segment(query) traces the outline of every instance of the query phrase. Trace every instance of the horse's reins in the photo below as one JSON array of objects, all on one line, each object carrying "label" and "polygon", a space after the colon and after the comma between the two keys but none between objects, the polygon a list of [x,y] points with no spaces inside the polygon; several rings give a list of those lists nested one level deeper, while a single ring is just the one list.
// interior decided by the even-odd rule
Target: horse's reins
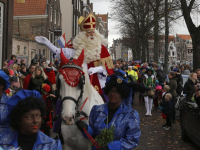
[{"label": "horse's reins", "polygon": [[[81,107],[80,111],[78,110],[79,104],[82,99],[84,90],[83,91],[84,86],[83,86],[85,83],[85,78],[82,78],[84,79],[80,81],[83,82],[78,84],[82,84],[81,89],[80,95],[79,96],[77,100],[74,98],[70,96],[68,96],[64,97],[61,101],[62,101],[62,103],[66,100],[70,100],[74,102],[76,105],[75,109],[76,111],[76,115],[74,116],[74,120],[77,116],[78,118],[81,114],[82,116],[83,114],[84,118],[88,118],[88,115],[84,112],[83,112]],[[73,63],[72,59],[70,59],[70,61],[66,64],[61,67],[61,69],[68,68],[76,68],[81,75],[81,79],[83,75],[79,70],[83,71],[83,69],[77,65]],[[58,115],[57,118],[61,116],[62,115]],[[88,100],[86,98],[86,101],[85,102]],[[83,104],[85,105],[85,103]]]},{"label": "horse's reins", "polygon": [[[76,105],[75,109],[76,111],[76,115],[74,116],[74,120],[77,116],[78,117],[81,115],[85,116],[83,118],[79,118],[81,119],[79,120],[88,119],[88,115],[84,112],[82,110],[86,103],[88,99],[87,97],[83,104],[80,110],[78,110],[79,104],[82,99],[83,95],[83,91],[84,93],[83,88],[85,86],[83,86],[85,83],[85,78],[83,78],[82,82],[84,82],[80,84],[84,84],[81,87],[81,92],[77,100],[75,98],[68,96],[64,97],[61,101],[62,101],[62,103],[66,100],[72,100]],[[61,69],[68,68],[74,68],[78,69],[78,71],[81,75],[82,76],[83,76],[81,72],[79,72],[79,70],[83,71],[81,67],[78,66],[73,63],[72,59],[70,59],[70,62],[74,64],[71,64],[67,63],[67,64],[61,67]],[[97,149],[100,149],[101,148],[98,144],[92,137],[84,128],[83,130],[89,139]],[[58,115],[52,120],[55,120],[59,118],[60,116],[61,118],[61,114],[59,115]],[[93,76],[92,74],[91,77],[91,83],[92,85]]]}]

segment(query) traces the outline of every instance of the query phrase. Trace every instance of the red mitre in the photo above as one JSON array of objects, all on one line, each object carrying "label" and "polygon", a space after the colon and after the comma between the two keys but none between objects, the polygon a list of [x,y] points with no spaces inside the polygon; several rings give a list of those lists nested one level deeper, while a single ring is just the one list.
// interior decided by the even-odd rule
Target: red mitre
[{"label": "red mitre", "polygon": [[82,31],[95,30],[96,26],[96,18],[93,14],[94,13],[90,12],[85,19],[82,15],[79,19],[78,22],[80,26],[81,30]]}]

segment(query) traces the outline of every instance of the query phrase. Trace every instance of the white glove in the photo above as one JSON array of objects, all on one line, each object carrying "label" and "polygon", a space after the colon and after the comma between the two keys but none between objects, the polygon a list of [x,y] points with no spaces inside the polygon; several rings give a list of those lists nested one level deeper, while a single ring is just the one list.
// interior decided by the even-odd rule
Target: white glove
[{"label": "white glove", "polygon": [[40,36],[36,36],[35,39],[38,43],[46,45],[50,50],[51,52],[56,53],[56,50],[60,51],[60,49],[53,45],[46,37]]},{"label": "white glove", "polygon": [[102,73],[104,71],[103,66],[98,66],[100,67],[92,67],[88,70],[88,74],[92,75],[93,74],[98,73]]}]

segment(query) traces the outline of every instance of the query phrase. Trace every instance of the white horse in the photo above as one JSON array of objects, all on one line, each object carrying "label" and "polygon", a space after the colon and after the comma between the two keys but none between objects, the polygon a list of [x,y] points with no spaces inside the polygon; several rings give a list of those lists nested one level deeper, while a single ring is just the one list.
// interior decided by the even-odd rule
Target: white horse
[{"label": "white horse", "polygon": [[[81,90],[81,86],[78,85],[74,87],[70,86],[66,81],[66,76],[68,79],[67,75],[63,75],[62,73],[58,74],[57,79],[60,80],[60,94],[62,102],[62,118],[63,120],[61,124],[61,131],[63,136],[64,144],[64,149],[67,150],[79,150],[81,149],[88,150],[92,147],[89,140],[84,138],[82,134],[75,124],[79,119],[85,117],[82,115],[76,118],[76,112],[75,108],[77,107],[77,110],[80,110],[84,103],[86,103],[85,104],[82,110],[84,112],[89,116],[91,110],[94,105],[99,105],[104,103],[102,98],[90,83],[90,80],[87,72],[82,65],[84,57],[84,50],[77,60],[73,59],[73,61],[66,58],[62,52],[61,53],[61,64],[65,64],[65,62],[72,62],[70,68],[77,69],[78,71],[82,71],[79,69],[83,69],[84,75],[82,73],[82,77],[86,76],[85,77],[85,84],[83,84],[83,91],[82,99],[79,103],[78,108],[76,103],[80,96],[82,91]],[[67,64],[62,67],[62,69],[70,67],[69,66],[69,64]],[[88,119],[84,119],[83,121],[88,124],[89,120]],[[83,80],[79,79],[79,84],[82,84]],[[78,61],[80,65],[74,64],[76,63],[73,63]],[[85,102],[85,101],[86,99],[89,99]]]}]

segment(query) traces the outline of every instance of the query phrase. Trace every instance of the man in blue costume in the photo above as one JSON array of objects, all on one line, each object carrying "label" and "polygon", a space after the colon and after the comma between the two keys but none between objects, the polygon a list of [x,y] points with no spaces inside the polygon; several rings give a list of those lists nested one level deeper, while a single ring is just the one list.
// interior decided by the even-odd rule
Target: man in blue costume
[{"label": "man in blue costume", "polygon": [[60,141],[58,139],[57,141],[47,136],[39,130],[41,126],[43,115],[44,117],[45,111],[45,105],[41,98],[41,95],[36,91],[21,90],[15,95],[6,101],[7,110],[7,114],[5,122],[7,124],[9,124],[12,129],[8,128],[4,129],[4,130],[1,135],[0,146],[5,150],[15,149],[30,150],[30,149],[34,150],[38,149],[45,150],[61,150],[62,148]]},{"label": "man in blue costume", "polygon": [[[114,126],[114,136],[113,141],[109,142],[106,146],[102,146],[99,150],[131,150],[138,145],[140,134],[141,136],[139,115],[137,111],[132,109],[130,104],[131,90],[137,89],[141,91],[149,90],[149,89],[132,82],[128,82],[128,77],[120,71],[107,78],[106,86],[104,90],[109,99],[108,103],[102,105],[94,106],[91,111],[89,121],[89,125],[88,125],[81,121],[78,121],[77,124],[78,128],[83,132],[83,135],[87,138],[86,134],[83,131],[86,130],[92,137],[97,138],[101,133],[104,128],[110,129]],[[97,150],[94,145],[91,150]],[[110,136],[109,134],[105,136]],[[107,137],[103,137],[103,139],[105,138]]]},{"label": "man in blue costume", "polygon": [[1,135],[5,129],[6,128],[10,127],[9,126],[7,122],[6,124],[6,117],[8,113],[8,109],[6,103],[9,98],[9,96],[8,98],[5,94],[5,90],[7,90],[10,86],[9,77],[4,71],[0,70],[0,138],[1,136]]}]

